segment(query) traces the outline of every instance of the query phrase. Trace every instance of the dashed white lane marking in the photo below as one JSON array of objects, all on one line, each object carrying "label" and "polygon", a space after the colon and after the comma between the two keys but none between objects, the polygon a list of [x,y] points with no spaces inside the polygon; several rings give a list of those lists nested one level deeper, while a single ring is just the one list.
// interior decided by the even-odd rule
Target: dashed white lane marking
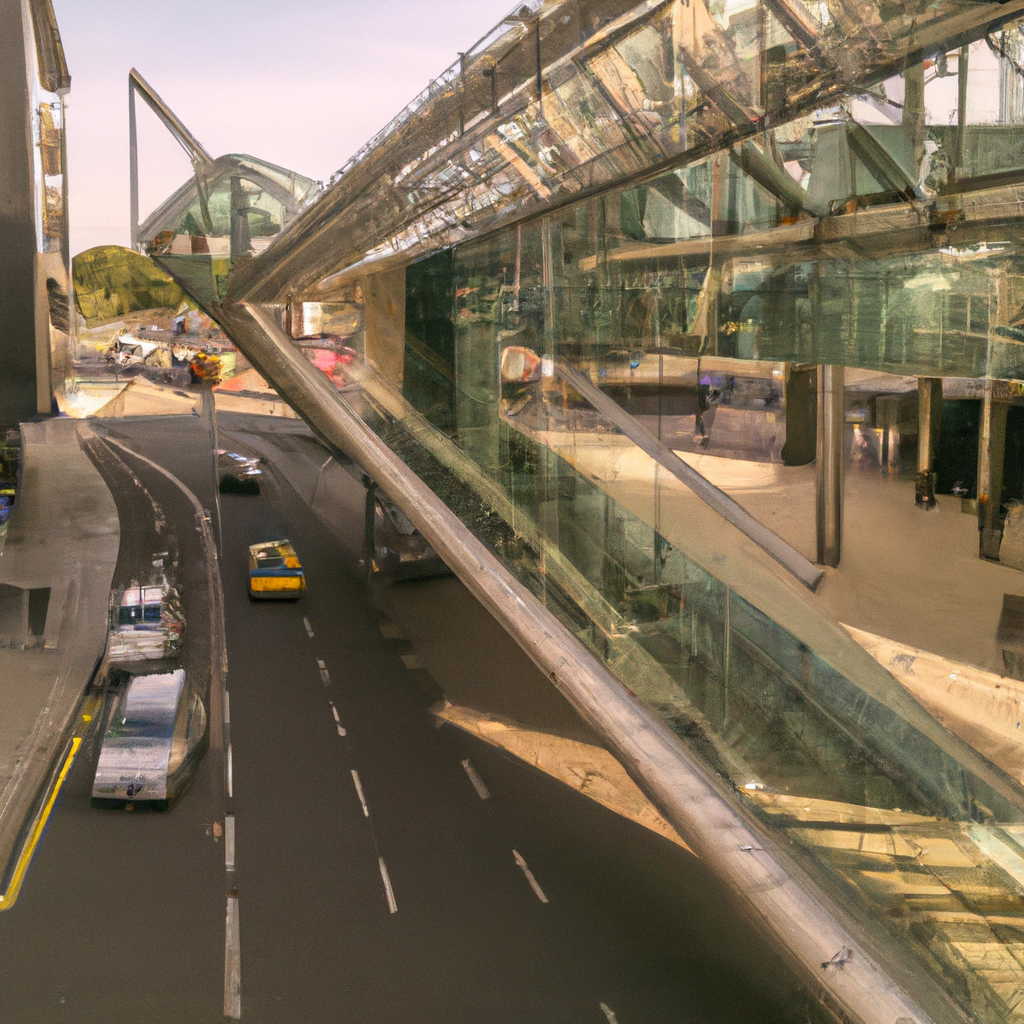
[{"label": "dashed white lane marking", "polygon": [[357,794],[365,817],[369,818],[369,812],[362,788],[360,779],[357,771],[352,769],[351,773]]},{"label": "dashed white lane marking", "polygon": [[468,759],[461,761],[461,763],[469,779],[481,800],[485,800],[489,798],[490,794],[482,779],[477,772]]},{"label": "dashed white lane marking", "polygon": [[224,834],[225,838],[225,866],[227,871],[234,871],[235,867],[235,819],[233,814],[225,814]]},{"label": "dashed white lane marking", "polygon": [[239,918],[237,894],[232,892],[227,898],[224,993],[224,1016],[236,1020],[241,1019],[240,954]]},{"label": "dashed white lane marking", "polygon": [[414,654],[405,654],[400,656],[402,661],[406,668],[411,670],[416,669],[421,669],[423,666],[419,657]]},{"label": "dashed white lane marking", "polygon": [[339,736],[347,736],[346,731],[341,724],[338,712],[333,702],[329,701],[332,712],[337,728]]},{"label": "dashed white lane marking", "polygon": [[392,886],[383,857],[379,857],[379,866],[381,875],[384,883],[385,891],[389,908],[389,912],[393,914],[397,912],[397,907]]},{"label": "dashed white lane marking", "polygon": [[223,713],[224,725],[230,725],[230,712],[229,693],[225,688],[223,695],[223,706],[224,704]]},{"label": "dashed white lane marking", "polygon": [[331,683],[329,674],[324,661],[318,658],[317,663],[321,679],[325,687]]},{"label": "dashed white lane marking", "polygon": [[605,1015],[609,1023],[610,1024],[618,1024],[616,1015],[603,1001],[598,1005]]},{"label": "dashed white lane marking", "polygon": [[383,637],[389,639],[398,639],[402,638],[402,633],[394,624],[385,621],[380,623],[380,631]]},{"label": "dashed white lane marking", "polygon": [[549,903],[548,899],[544,893],[521,855],[516,850],[512,850],[516,864],[522,869],[531,887],[542,903]]},{"label": "dashed white lane marking", "polygon": [[233,799],[233,775],[232,752],[232,747],[229,742],[227,753],[227,791],[228,797]]},{"label": "dashed white lane marking", "polygon": [[309,638],[314,638],[314,632],[308,618],[304,616],[303,621],[304,626]]}]

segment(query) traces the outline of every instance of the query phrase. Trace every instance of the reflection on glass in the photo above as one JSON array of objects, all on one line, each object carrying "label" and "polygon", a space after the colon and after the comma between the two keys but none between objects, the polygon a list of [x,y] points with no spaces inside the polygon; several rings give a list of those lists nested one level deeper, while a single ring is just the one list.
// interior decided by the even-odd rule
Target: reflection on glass
[{"label": "reflection on glass", "polygon": [[[454,401],[432,402],[421,413],[388,381],[357,362],[348,368],[345,396],[380,435],[631,690],[662,717],[764,824],[800,849],[811,867],[877,908],[883,919],[951,982],[972,988],[972,1008],[986,1020],[1000,1020],[1009,995],[992,963],[1010,964],[1024,916],[1020,859],[1024,850],[1024,814],[917,727],[889,693],[847,676],[617,503],[525,428],[514,426],[507,411],[534,389],[529,403],[541,409],[562,402],[525,346],[505,346],[499,387],[483,388],[473,367],[464,393],[458,367],[431,371],[449,390],[425,391],[421,376],[404,388],[407,398],[455,392]],[[501,318],[500,290],[465,292],[454,309],[473,308],[478,316],[457,318],[456,334],[483,335],[479,315],[485,309]],[[406,348],[406,370],[420,356],[418,340]],[[456,290],[479,288],[471,276],[458,278]],[[545,418],[544,430],[551,432],[560,413]],[[481,419],[484,402],[492,409],[489,427]],[[505,331],[514,328],[514,310],[508,309]],[[443,409],[443,430],[430,422]],[[416,283],[439,270],[420,270]],[[460,410],[468,410],[464,435]]]},{"label": "reflection on glass", "polygon": [[231,155],[212,162],[155,211],[139,229],[146,250],[196,298],[208,306],[226,296],[228,274],[233,266],[264,252],[279,233],[292,222],[318,189],[316,181],[245,155]]}]

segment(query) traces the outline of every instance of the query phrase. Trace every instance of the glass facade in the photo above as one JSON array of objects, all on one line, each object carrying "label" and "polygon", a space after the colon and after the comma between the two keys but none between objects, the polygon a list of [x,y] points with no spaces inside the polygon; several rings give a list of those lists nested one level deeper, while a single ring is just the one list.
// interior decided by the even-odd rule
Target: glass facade
[{"label": "glass facade", "polygon": [[[517,425],[506,411],[528,395],[539,408],[561,401],[551,377],[523,385],[497,384],[498,346],[480,316],[482,306],[500,314],[500,287],[487,292],[465,265],[446,254],[409,284],[409,299],[424,280],[443,282],[442,293],[454,295],[455,346],[427,345],[419,338],[407,342],[402,388],[368,368],[353,364],[340,394],[403,459],[628,688],[652,708],[761,823],[841,895],[870,908],[954,989],[960,989],[979,1020],[1002,1020],[1016,997],[1018,936],[1024,923],[1024,812],[1016,786],[983,780],[959,747],[886,674],[852,658],[844,667],[820,622],[799,638],[778,623],[792,608],[760,608],[586,478],[549,438],[562,429],[555,413],[531,430]],[[427,362],[422,350],[448,354]],[[491,365],[489,385],[479,368]],[[473,342],[490,350],[485,360]],[[1000,981],[1010,969],[1014,983]]]},{"label": "glass facade", "polygon": [[200,302],[207,307],[225,297],[230,270],[265,251],[277,235],[293,221],[304,206],[317,194],[319,185],[311,179],[245,155],[229,155],[212,162],[157,209],[139,229],[146,253],[155,258]]},{"label": "glass facade", "polygon": [[[209,189],[183,190],[142,232],[155,257],[211,307],[246,302],[287,310],[291,337],[349,405],[624,685],[662,719],[775,847],[791,851],[843,907],[893,936],[978,1021],[1013,1021],[1024,1003],[1024,791],[998,751],[979,743],[980,754],[930,713],[912,677],[920,658],[933,656],[947,678],[1021,676],[1011,599],[1024,591],[1024,269],[1019,215],[1024,163],[1024,3],[871,4],[842,0],[723,0],[616,5],[612,0],[566,0],[517,10],[352,159],[310,208],[252,191],[250,172],[224,170]],[[686,462],[799,552],[831,567],[814,593],[767,558],[754,539],[696,497],[671,462]],[[582,374],[628,417],[629,431],[600,412],[573,374]],[[823,523],[843,537],[831,560],[821,555]],[[845,627],[890,645],[879,661]],[[824,465],[839,467],[832,491]]]},{"label": "glass facade", "polygon": [[[706,552],[731,548],[723,535],[688,555],[688,538],[658,532],[659,489],[634,480],[634,494],[650,511],[645,517],[623,506],[580,468],[582,448],[614,449],[614,430],[538,365],[531,375],[528,348],[501,343],[536,338],[544,332],[543,291],[520,258],[521,304],[516,311],[511,286],[517,228],[466,253],[443,253],[407,275],[403,378],[391,381],[363,363],[349,364],[339,384],[339,400],[347,402],[626,686],[663,719],[762,825],[841,897],[873,912],[985,1021],[1007,1020],[1019,988],[1018,952],[1024,917],[1024,801],[1009,778],[984,777],[953,739],[878,666],[856,658],[831,635],[820,609],[807,610],[793,587],[769,589],[778,603],[757,604],[765,589],[724,583]],[[430,302],[450,301],[445,326]],[[788,619],[805,624],[799,637],[779,623]],[[533,253],[540,253],[542,226],[535,225]],[[522,228],[523,251],[530,252],[531,230]]]}]

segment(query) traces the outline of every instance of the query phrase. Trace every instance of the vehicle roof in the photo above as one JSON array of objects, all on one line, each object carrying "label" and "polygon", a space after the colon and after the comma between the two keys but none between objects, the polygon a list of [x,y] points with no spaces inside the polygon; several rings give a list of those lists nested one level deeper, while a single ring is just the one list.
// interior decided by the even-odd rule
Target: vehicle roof
[{"label": "vehicle roof", "polygon": [[115,707],[104,738],[97,766],[94,787],[121,785],[129,775],[136,781],[156,785],[156,796],[165,793],[167,767],[169,763],[174,726],[179,703],[185,683],[185,670],[179,669],[173,672],[132,677],[128,683],[124,695]]},{"label": "vehicle roof", "polygon": [[185,678],[185,670],[179,669],[169,673],[134,676],[129,682],[126,692],[124,707],[125,715],[131,719],[137,718],[158,727],[165,721],[173,725],[176,709]]},{"label": "vehicle roof", "polygon": [[143,587],[132,587],[126,588],[120,602],[121,607],[131,606],[148,603],[161,603],[166,591],[164,587],[157,585],[150,585]]},{"label": "vehicle roof", "polygon": [[280,552],[288,552],[294,555],[294,549],[290,540],[282,539],[282,540],[262,542],[250,545],[249,549],[251,553],[256,554],[261,551],[268,551],[272,550]]}]

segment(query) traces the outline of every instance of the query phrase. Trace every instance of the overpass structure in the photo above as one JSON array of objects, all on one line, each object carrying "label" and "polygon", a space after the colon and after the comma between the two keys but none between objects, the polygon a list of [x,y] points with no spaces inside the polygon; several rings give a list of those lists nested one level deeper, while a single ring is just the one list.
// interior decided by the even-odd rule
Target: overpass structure
[{"label": "overpass structure", "polygon": [[[212,158],[135,70],[130,77],[133,176],[136,183],[135,99],[143,98],[191,156],[195,174],[140,224],[133,183],[133,242],[175,276],[331,448],[352,457],[388,494],[584,716],[684,839],[731,887],[738,911],[774,936],[830,1010],[855,1022],[1012,1021],[1024,1014],[1024,800],[1012,706],[1003,747],[969,742],[928,710],[913,666],[959,684],[1016,672],[1019,516],[1024,362],[1024,0],[877,3],[872,0],[551,0],[520,6],[468,51],[320,188],[309,179],[244,155]],[[846,500],[881,473],[897,503],[873,519],[853,518]],[[762,508],[739,478],[764,468],[781,481],[777,506]],[[853,574],[871,570],[875,593],[847,603]]]}]

